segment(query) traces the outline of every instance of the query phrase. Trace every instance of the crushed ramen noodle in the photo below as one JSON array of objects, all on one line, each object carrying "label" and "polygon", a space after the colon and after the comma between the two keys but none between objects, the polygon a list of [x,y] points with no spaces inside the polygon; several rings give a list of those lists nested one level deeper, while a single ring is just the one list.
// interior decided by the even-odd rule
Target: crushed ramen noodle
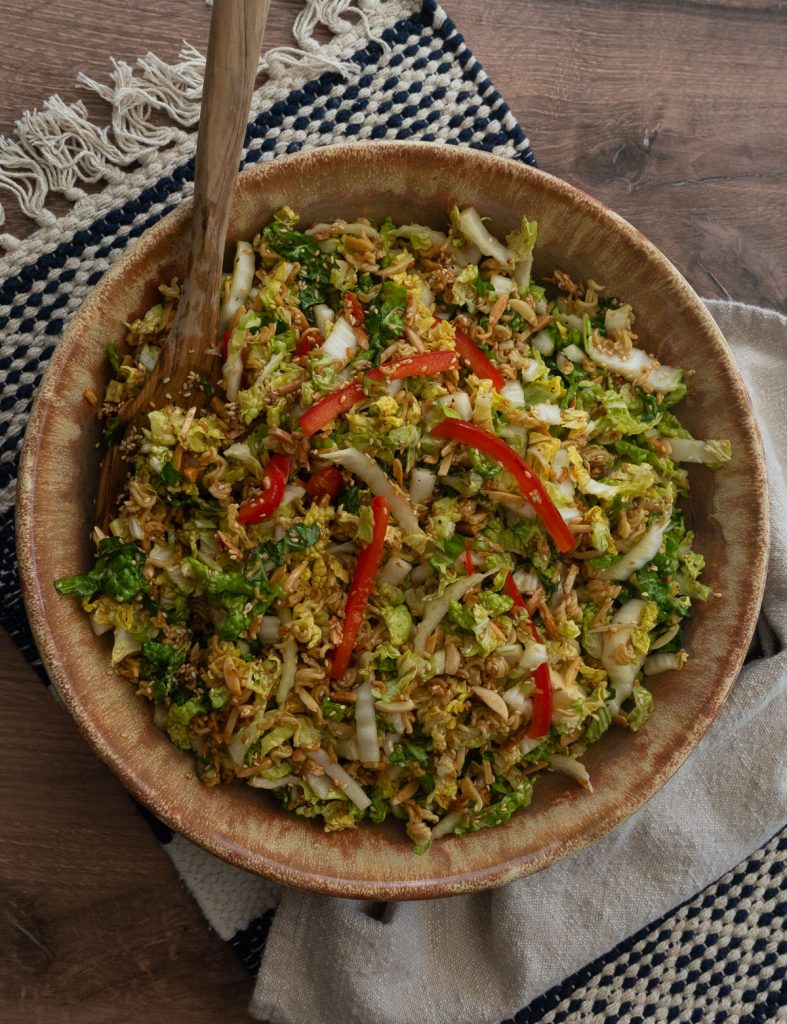
[{"label": "crushed ramen noodle", "polygon": [[[238,242],[233,271],[222,280],[217,384],[195,378],[130,441],[132,473],[107,537],[96,529],[97,559],[90,573],[56,581],[60,593],[78,595],[96,633],[113,632],[112,665],[153,706],[155,723],[193,759],[204,784],[240,782],[272,792],[294,814],[321,819],[326,831],[397,817],[419,854],[440,838],[500,824],[529,802],[539,773],[557,771],[592,789],[581,755],[611,727],[641,728],[653,710],[652,677],[685,664],[682,629],[693,600],[709,597],[679,502],[687,494],[686,462],[718,467],[730,458],[729,442],[692,439],[672,411],[686,391],[683,370],[664,365],[638,345],[636,313],[594,281],[576,282],[560,268],[538,284],[530,275],[537,226],[528,220],[501,241],[473,208],[453,210],[445,232],[418,224],[323,222],[301,231],[296,213],[285,206],[251,242]],[[167,338],[180,293],[175,280],[161,287],[159,301],[107,348],[114,375],[98,408],[111,445],[122,405],[137,394]]]}]

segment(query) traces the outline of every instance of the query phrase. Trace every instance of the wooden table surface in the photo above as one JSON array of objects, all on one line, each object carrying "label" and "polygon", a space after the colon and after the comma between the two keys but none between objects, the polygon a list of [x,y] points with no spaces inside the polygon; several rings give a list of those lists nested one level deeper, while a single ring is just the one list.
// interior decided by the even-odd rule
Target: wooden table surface
[{"label": "wooden table surface", "polygon": [[[449,12],[530,136],[542,168],[576,184],[616,209],[660,246],[702,295],[732,298],[787,310],[787,250],[784,143],[787,126],[787,78],[782,47],[787,35],[787,4],[778,0],[446,0]],[[91,753],[69,720],[0,632],[0,672],[4,697],[0,729],[0,828],[0,1019],[7,1024],[106,1024],[151,1019],[176,1024],[244,1021],[251,983],[226,946],[209,929],[160,847],[114,777]],[[105,77],[109,56],[132,61],[149,49],[171,60],[184,38],[204,48],[210,11],[200,0],[139,0],[135,5],[106,4],[98,0],[53,0],[45,4],[5,0],[2,13],[4,46],[0,47],[0,133],[9,134],[17,117],[56,91],[67,101],[86,97],[73,85],[78,71]],[[266,42],[272,46],[290,42],[289,28],[301,4],[295,0],[273,0]],[[9,206],[6,228],[19,232],[25,223]]]}]

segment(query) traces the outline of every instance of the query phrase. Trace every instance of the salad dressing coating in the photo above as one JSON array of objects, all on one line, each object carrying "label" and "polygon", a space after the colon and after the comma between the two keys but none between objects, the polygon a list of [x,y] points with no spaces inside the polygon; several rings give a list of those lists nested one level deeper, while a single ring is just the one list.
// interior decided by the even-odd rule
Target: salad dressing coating
[{"label": "salad dressing coating", "polygon": [[[284,207],[253,240],[238,243],[233,272],[224,278],[221,297],[220,385],[194,379],[131,440],[132,474],[107,538],[96,529],[97,559],[91,572],[55,582],[59,592],[79,596],[96,633],[113,632],[112,664],[154,707],[154,721],[194,760],[198,776],[208,785],[239,780],[271,792],[293,813],[320,819],[327,831],[398,817],[418,853],[440,838],[500,824],[529,802],[539,771],[557,771],[592,789],[581,755],[614,724],[637,731],[653,712],[650,676],[684,666],[682,628],[692,602],[710,596],[699,578],[704,564],[679,506],[689,487],[684,461],[718,467],[730,458],[729,442],[692,439],[672,411],[686,392],[683,370],[663,365],[640,345],[634,311],[594,281],[576,282],[560,268],[539,284],[531,276],[536,224],[526,220],[503,240],[492,235],[477,210],[454,210],[444,233],[422,225],[336,221],[300,230],[296,213]],[[111,444],[119,407],[138,392],[166,340],[180,292],[176,281],[160,286],[161,300],[107,348],[114,372],[99,412]]]}]

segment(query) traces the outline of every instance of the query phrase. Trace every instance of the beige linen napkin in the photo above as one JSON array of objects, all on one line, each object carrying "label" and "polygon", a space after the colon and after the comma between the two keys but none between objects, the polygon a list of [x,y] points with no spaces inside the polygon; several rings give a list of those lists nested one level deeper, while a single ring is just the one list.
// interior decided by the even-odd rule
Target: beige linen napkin
[{"label": "beige linen napkin", "polygon": [[536,875],[489,893],[424,902],[389,904],[381,921],[371,917],[369,904],[285,890],[271,928],[251,1007],[255,1018],[283,1024],[496,1024],[625,938],[707,886],[774,835],[787,819],[787,779],[784,756],[787,734],[787,548],[787,319],[775,313],[735,303],[708,301],[708,305],[731,346],[747,380],[764,439],[772,493],[772,552],[759,632],[766,657],[746,665],[714,727],[675,777],[639,813],[590,847]]}]

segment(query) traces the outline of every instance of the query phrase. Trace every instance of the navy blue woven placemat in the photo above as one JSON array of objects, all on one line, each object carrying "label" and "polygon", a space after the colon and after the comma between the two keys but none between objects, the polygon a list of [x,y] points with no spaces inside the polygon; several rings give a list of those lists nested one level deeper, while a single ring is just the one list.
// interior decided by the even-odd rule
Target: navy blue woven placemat
[{"label": "navy blue woven placemat", "polygon": [[[515,1014],[514,1024],[539,1024],[664,1021],[762,1022],[775,1020],[787,1003],[785,996],[784,877],[785,838],[775,837],[767,846],[702,893],[622,943]],[[429,0],[419,11],[383,32],[382,44],[372,41],[352,57],[361,70],[349,83],[335,72],[325,73],[259,113],[249,127],[243,165],[327,143],[356,139],[413,139],[488,149],[535,165],[528,140],[451,21]],[[0,619],[32,664],[38,660],[21,601],[14,553],[13,490],[21,441],[32,398],[67,319],[117,255],[135,238],[190,194],[194,163],[188,160],[22,267],[0,285]],[[258,968],[274,911],[268,911],[234,936],[229,943],[251,974]],[[160,840],[167,844],[171,834],[161,823],[150,820]]]}]

